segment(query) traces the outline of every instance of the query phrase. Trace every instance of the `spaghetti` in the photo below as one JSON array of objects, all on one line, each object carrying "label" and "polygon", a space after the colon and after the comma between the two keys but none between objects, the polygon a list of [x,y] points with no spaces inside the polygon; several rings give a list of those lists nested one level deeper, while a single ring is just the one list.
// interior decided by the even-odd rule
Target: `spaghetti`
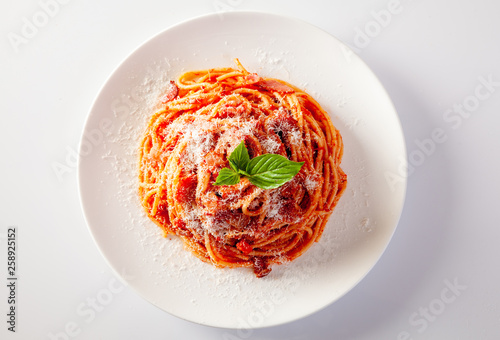
[{"label": "spaghetti", "polygon": [[[312,97],[294,86],[280,80],[261,77],[254,73],[249,73],[236,58],[237,69],[223,68],[187,72],[168,84],[165,95],[161,99],[163,108],[152,116],[144,133],[139,152],[139,195],[146,213],[165,233],[179,236],[187,249],[203,260],[219,267],[251,267],[257,277],[263,277],[271,271],[271,266],[291,261],[300,256],[321,236],[329,217],[346,187],[347,177],[340,167],[343,151],[343,143],[340,133],[333,125],[328,115]],[[279,188],[265,190],[251,184],[247,178],[242,178],[238,184],[217,186],[214,183],[221,169],[229,167],[228,157],[243,140],[251,158],[268,153],[279,154],[293,161],[305,163],[298,174]]]}]

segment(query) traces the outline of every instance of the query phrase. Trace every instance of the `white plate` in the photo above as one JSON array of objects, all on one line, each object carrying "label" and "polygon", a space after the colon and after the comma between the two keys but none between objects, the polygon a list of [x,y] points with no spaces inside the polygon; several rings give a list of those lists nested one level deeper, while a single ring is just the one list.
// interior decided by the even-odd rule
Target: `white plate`
[{"label": "white plate", "polygon": [[[385,249],[395,229],[403,206],[407,177],[402,171],[406,157],[402,132],[397,115],[383,87],[364,63],[338,40],[315,27],[294,19],[263,13],[233,12],[203,16],[172,27],[143,44],[123,62],[111,76],[100,92],[88,117],[80,145],[79,178],[81,201],[89,228],[101,252],[118,275],[145,299],[169,313],[200,324],[232,328],[256,328],[281,324],[309,315],[334,302],[351,289],[370,271]],[[290,264],[275,267],[269,276],[258,280],[249,269],[218,269],[199,260],[183,248],[179,239],[163,239],[162,232],[143,213],[137,195],[136,168],[138,140],[166,81],[187,70],[234,66],[233,60],[236,56],[249,71],[265,76],[279,78],[305,89],[330,113],[334,123],[344,136],[345,150],[342,166],[348,176],[348,188],[333,214],[320,241],[301,257]]]}]

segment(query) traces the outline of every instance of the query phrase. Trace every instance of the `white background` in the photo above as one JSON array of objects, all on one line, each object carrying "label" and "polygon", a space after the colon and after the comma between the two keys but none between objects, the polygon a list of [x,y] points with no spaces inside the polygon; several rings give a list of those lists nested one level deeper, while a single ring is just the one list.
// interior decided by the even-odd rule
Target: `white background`
[{"label": "white background", "polygon": [[[1,152],[0,207],[0,339],[399,339],[500,339],[499,249],[500,183],[499,138],[500,78],[500,3],[494,0],[468,1],[423,0],[417,1],[255,1],[246,0],[166,1],[27,1],[1,0],[0,5],[0,148]],[[407,198],[398,229],[382,258],[362,282],[336,303],[313,315],[292,323],[267,329],[237,331],[205,327],[169,315],[143,300],[117,280],[94,244],[86,226],[79,202],[74,154],[91,104],[109,75],[124,58],[146,40],[170,26],[199,15],[227,10],[256,10],[297,17],[322,28],[353,48],[378,76],[394,102],[403,126],[410,163]],[[17,226],[17,298],[16,333],[7,331],[7,228]],[[446,136],[438,143],[429,141],[437,131]]]}]

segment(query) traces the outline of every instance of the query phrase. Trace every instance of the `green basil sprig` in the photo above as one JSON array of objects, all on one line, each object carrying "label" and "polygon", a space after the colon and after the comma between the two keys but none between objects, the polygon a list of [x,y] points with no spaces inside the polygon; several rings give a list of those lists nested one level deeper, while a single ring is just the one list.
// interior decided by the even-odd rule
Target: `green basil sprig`
[{"label": "green basil sprig", "polygon": [[243,140],[228,158],[230,168],[224,168],[220,171],[215,183],[215,185],[233,185],[239,183],[241,176],[248,178],[251,183],[263,189],[271,189],[279,187],[292,179],[300,170],[304,162],[294,162],[280,155],[274,154],[264,154],[251,159]]}]

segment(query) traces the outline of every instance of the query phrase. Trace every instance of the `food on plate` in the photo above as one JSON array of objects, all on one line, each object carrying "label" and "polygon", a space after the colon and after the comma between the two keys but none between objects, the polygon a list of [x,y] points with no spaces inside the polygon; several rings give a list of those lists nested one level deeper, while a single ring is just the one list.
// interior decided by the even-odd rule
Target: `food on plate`
[{"label": "food on plate", "polygon": [[314,242],[319,240],[328,220],[347,185],[347,177],[340,166],[343,153],[342,137],[331,121],[329,116],[309,94],[286,82],[248,72],[236,58],[237,68],[220,68],[186,72],[175,81],[167,82],[164,94],[160,99],[162,109],[153,114],[144,132],[139,151],[139,196],[146,213],[165,233],[179,236],[187,249],[204,261],[219,267],[251,267],[257,277],[267,276],[273,265],[286,263],[302,255]]}]

